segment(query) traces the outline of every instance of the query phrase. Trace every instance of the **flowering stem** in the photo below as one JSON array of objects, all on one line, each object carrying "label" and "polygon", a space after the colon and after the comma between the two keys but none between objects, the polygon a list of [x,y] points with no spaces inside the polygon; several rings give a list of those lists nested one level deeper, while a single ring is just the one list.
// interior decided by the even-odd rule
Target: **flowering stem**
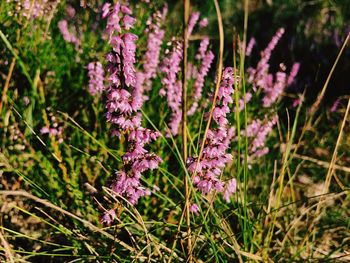
[{"label": "flowering stem", "polygon": [[6,79],[2,95],[0,103],[0,113],[2,110],[2,105],[7,102],[7,93],[10,82],[12,75],[16,60],[16,58],[13,58],[11,63],[9,71],[7,76]]},{"label": "flowering stem", "polygon": [[[183,30],[183,52],[182,75],[182,150],[183,160],[186,161],[187,159],[187,80],[186,76],[187,68],[187,58],[188,38],[187,34],[188,34],[189,8],[190,10],[190,0],[184,0],[184,7]],[[192,255],[191,250],[192,252],[191,237],[190,219],[189,202],[189,179],[186,172],[184,176],[185,194],[185,206],[186,216],[187,234],[188,242],[187,240],[188,258],[188,262],[192,262]]]},{"label": "flowering stem", "polygon": [[199,163],[200,163],[202,157],[203,151],[205,144],[207,135],[210,127],[214,109],[215,109],[218,93],[221,83],[223,67],[223,62],[224,40],[224,34],[223,29],[222,18],[219,5],[217,0],[214,0],[218,21],[218,26],[220,39],[219,58],[217,69],[217,81],[215,89],[211,107],[208,118],[208,120],[204,133],[199,154],[197,161],[196,167],[192,176],[192,180],[196,177]]}]

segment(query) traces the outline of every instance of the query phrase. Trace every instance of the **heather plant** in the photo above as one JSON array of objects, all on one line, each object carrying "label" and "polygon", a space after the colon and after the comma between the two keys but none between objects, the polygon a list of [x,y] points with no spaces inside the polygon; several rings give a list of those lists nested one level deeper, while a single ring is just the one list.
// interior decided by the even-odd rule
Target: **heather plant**
[{"label": "heather plant", "polygon": [[[169,1],[0,1],[0,80],[2,85],[0,107],[0,202],[1,206],[0,235],[0,257],[6,262],[64,262],[68,261],[89,262],[185,262],[302,261],[347,259],[348,222],[349,136],[348,114],[350,110],[349,98],[344,96],[334,104],[331,110],[322,108],[322,102],[334,72],[339,69],[338,63],[346,51],[349,35],[344,41],[315,103],[302,92],[292,93],[304,71],[305,61],[290,58],[290,49],[284,45],[289,39],[290,26],[275,21],[272,28],[267,27],[264,37],[250,29],[258,26],[251,17],[260,6],[256,1],[186,1],[177,3]],[[230,11],[244,9],[242,23],[232,23]]]},{"label": "heather plant", "polygon": [[[106,105],[107,111],[107,121],[113,124],[112,135],[120,137],[123,133],[126,143],[126,152],[122,157],[124,168],[122,171],[117,172],[117,177],[111,186],[113,193],[121,195],[127,198],[130,203],[136,204],[139,198],[147,194],[148,190],[141,185],[140,179],[143,172],[157,168],[161,161],[160,157],[153,153],[150,153],[143,147],[152,141],[156,140],[159,134],[149,129],[146,129],[141,126],[141,115],[139,111],[142,106],[142,87],[137,82],[136,72],[134,68],[137,36],[128,32],[133,26],[136,20],[131,16],[132,12],[128,6],[117,3],[112,7],[107,2],[102,9],[102,16],[107,19],[107,24],[105,32],[108,36],[108,42],[112,45],[113,49],[112,53],[107,54],[109,77],[109,86],[107,89],[107,101]],[[111,214],[110,212],[104,216],[103,221],[110,223]]]}]

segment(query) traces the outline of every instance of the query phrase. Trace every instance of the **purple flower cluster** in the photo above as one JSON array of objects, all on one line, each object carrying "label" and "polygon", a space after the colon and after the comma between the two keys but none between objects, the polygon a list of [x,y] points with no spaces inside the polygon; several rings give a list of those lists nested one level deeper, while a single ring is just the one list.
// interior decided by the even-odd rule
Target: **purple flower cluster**
[{"label": "purple flower cluster", "polygon": [[208,19],[209,18],[203,18],[199,23],[199,27],[202,28],[207,27],[209,22]]},{"label": "purple flower cluster", "polygon": [[232,194],[236,192],[237,184],[236,180],[234,177],[227,182],[224,190],[223,195],[224,200],[228,203],[230,203],[230,199],[232,195]]},{"label": "purple flower cluster", "polygon": [[80,44],[80,39],[73,33],[69,31],[68,25],[68,21],[66,20],[62,20],[58,22],[58,27],[63,37],[66,42],[74,44],[77,48]]},{"label": "purple flower cluster", "polygon": [[196,204],[194,203],[190,205],[189,210],[190,212],[196,215],[198,215],[200,210],[199,206]]},{"label": "purple flower cluster", "polygon": [[[116,173],[116,178],[111,185],[112,192],[124,196],[131,204],[136,204],[141,196],[148,195],[149,191],[141,184],[140,179],[143,172],[157,168],[162,159],[153,153],[148,152],[145,148],[146,145],[157,139],[160,133],[141,127],[141,115],[140,110],[142,106],[142,90],[137,84],[137,77],[134,65],[135,61],[136,44],[137,36],[127,31],[133,27],[135,20],[131,15],[130,7],[116,3],[113,7],[108,3],[102,7],[103,17],[107,19],[107,24],[105,32],[114,50],[107,55],[109,78],[109,86],[106,91],[107,97],[106,107],[107,109],[107,121],[113,124],[112,134],[121,137],[123,134],[126,144],[126,153],[122,156],[123,164],[123,169]],[[105,222],[109,221],[111,214],[106,215]]]},{"label": "purple flower cluster", "polygon": [[49,113],[50,119],[50,124],[49,122],[48,126],[45,126],[40,129],[40,133],[44,135],[45,134],[50,135],[48,136],[53,137],[56,139],[58,143],[62,143],[64,140],[64,128],[63,123],[59,122],[52,112]]},{"label": "purple flower cluster", "polygon": [[228,162],[232,160],[232,155],[226,152],[228,151],[231,140],[234,136],[235,132],[234,128],[230,127],[227,116],[230,112],[230,108],[229,105],[233,103],[232,96],[234,92],[233,86],[235,82],[233,71],[233,68],[228,67],[224,70],[218,94],[217,101],[213,114],[213,120],[217,127],[213,129],[209,129],[205,141],[205,145],[202,154],[201,160],[198,160],[198,157],[192,157],[188,158],[187,163],[189,172],[194,175],[193,182],[196,187],[203,193],[209,193],[213,190],[224,192],[225,200],[229,200],[229,196],[236,190],[232,180],[225,187],[225,183],[220,178],[222,171]]},{"label": "purple flower cluster", "polygon": [[[193,13],[192,13],[188,23],[187,38],[189,38],[192,34],[193,30],[199,19],[200,15],[200,13],[199,12],[195,12]],[[202,21],[202,25],[203,27],[203,23]],[[205,22],[204,23],[205,25]]]},{"label": "purple flower cluster", "polygon": [[264,107],[268,107],[272,105],[273,105],[274,101],[275,103],[279,97],[282,93],[286,85],[287,77],[286,73],[281,71],[279,71],[278,73],[277,71],[275,78],[275,83],[273,80],[273,76],[272,74],[268,74],[265,80],[265,85],[263,89],[264,92],[264,96],[262,100],[263,104]]},{"label": "purple flower cluster", "polygon": [[163,86],[160,91],[160,96],[166,96],[168,105],[171,110],[171,115],[169,124],[170,133],[168,133],[168,136],[172,135],[174,136],[178,134],[179,126],[181,122],[182,116],[181,101],[182,87],[182,83],[178,79],[178,75],[181,69],[180,64],[182,60],[182,51],[183,47],[181,43],[174,40],[172,49],[164,59],[162,64],[159,70],[165,75],[161,82],[162,82]]},{"label": "purple flower cluster", "polygon": [[293,83],[295,79],[297,74],[298,74],[300,67],[300,63],[294,63],[291,70],[289,75],[288,77],[287,84],[288,86],[292,84]]},{"label": "purple flower cluster", "polygon": [[330,113],[331,111],[332,113],[337,111],[338,108],[340,104],[341,100],[341,98],[337,98],[333,103],[330,109]]},{"label": "purple flower cluster", "polygon": [[149,195],[150,191],[141,185],[140,181],[142,173],[148,170],[152,170],[158,168],[159,163],[162,161],[160,157],[153,153],[148,152],[144,147],[147,144],[157,139],[159,133],[140,127],[139,128],[131,131],[127,136],[128,144],[128,151],[123,156],[124,169],[117,172],[117,177],[111,185],[111,189],[115,192],[127,198],[130,203],[137,204],[139,198],[145,195]]},{"label": "purple flower cluster", "polygon": [[89,91],[91,95],[101,94],[104,89],[104,71],[101,63],[99,62],[90,62],[87,66],[88,71],[89,83]]},{"label": "purple flower cluster", "polygon": [[101,218],[101,222],[105,224],[110,225],[117,216],[114,209],[111,209],[104,213],[102,217]]},{"label": "purple flower cluster", "polygon": [[161,29],[161,25],[165,18],[167,13],[167,6],[165,6],[162,11],[157,11],[148,19],[147,24],[148,26],[145,31],[148,35],[147,46],[147,50],[143,58],[143,62],[144,60],[143,66],[142,79],[144,83],[144,90],[148,92],[151,88],[152,80],[156,75],[156,72],[159,64],[159,60],[161,47],[165,33],[165,31]]},{"label": "purple flower cluster", "polygon": [[252,98],[253,96],[251,92],[248,92],[245,94],[245,98],[243,98],[239,99],[238,104],[239,108],[238,111],[240,112],[244,109],[244,105],[248,103]]},{"label": "purple flower cluster", "polygon": [[278,117],[276,114],[271,120],[267,121],[264,122],[258,119],[259,120],[254,120],[249,124],[248,125],[246,131],[242,131],[242,134],[248,137],[249,141],[249,157],[248,162],[250,163],[255,159],[253,158],[258,158],[262,156],[267,154],[269,152],[269,148],[265,146],[267,137],[271,132],[273,128],[276,124],[278,119]]},{"label": "purple flower cluster", "polygon": [[194,114],[198,107],[198,103],[202,95],[202,92],[204,84],[205,77],[206,77],[208,73],[212,63],[214,59],[214,55],[212,51],[208,50],[209,43],[209,39],[210,38],[206,37],[201,41],[200,45],[196,59],[200,61],[200,66],[198,71],[196,75],[195,74],[196,79],[193,86],[193,103],[187,113],[190,116]]},{"label": "purple flower cluster", "polygon": [[245,54],[246,56],[250,56],[252,52],[253,48],[256,43],[256,40],[253,36],[248,43]]},{"label": "purple flower cluster", "polygon": [[[261,88],[264,94],[262,101],[264,107],[269,107],[273,105],[278,99],[286,88],[287,87],[292,84],[299,70],[300,65],[299,63],[295,63],[292,68],[289,76],[285,73],[283,69],[277,72],[274,77],[273,73],[269,73],[269,62],[272,52],[276,46],[280,39],[284,33],[284,29],[280,28],[275,34],[265,50],[261,54],[261,59],[258,63],[256,68],[248,68],[248,82],[253,84],[253,88],[254,92],[257,88]],[[251,54],[250,46],[248,44],[247,54]]]},{"label": "purple flower cluster", "polygon": [[254,91],[257,88],[263,88],[266,86],[266,82],[269,74],[268,75],[270,64],[269,66],[269,62],[271,55],[272,51],[273,51],[280,39],[284,33],[284,29],[282,28],[281,27],[273,37],[272,39],[265,50],[261,53],[261,58],[257,65],[256,69],[252,68],[248,68],[248,74],[249,76],[248,81],[253,84]]},{"label": "purple flower cluster", "polygon": [[[106,91],[107,95],[107,105],[106,103],[107,112],[106,116],[108,121],[114,124],[113,135],[121,136],[121,132],[135,129],[141,125],[141,114],[138,112],[142,105],[142,93],[139,88],[135,89],[136,83],[136,72],[134,67],[136,47],[135,41],[139,38],[131,33],[127,32],[135,21],[130,15],[132,11],[126,6],[121,6],[118,2],[111,10],[111,5],[107,2],[102,9],[104,18],[107,18],[107,24],[105,32],[109,39],[109,43],[113,46],[113,51],[107,55],[109,78],[109,86]],[[122,35],[122,27],[119,21],[123,21],[123,28],[126,32]]]},{"label": "purple flower cluster", "polygon": [[6,0],[7,4],[8,3],[14,2],[16,5],[16,11],[20,13],[25,17],[29,19],[37,19],[46,18],[49,16],[45,16],[50,12],[51,12],[60,1],[58,0],[52,0],[54,1],[46,0],[37,1],[29,0]]}]

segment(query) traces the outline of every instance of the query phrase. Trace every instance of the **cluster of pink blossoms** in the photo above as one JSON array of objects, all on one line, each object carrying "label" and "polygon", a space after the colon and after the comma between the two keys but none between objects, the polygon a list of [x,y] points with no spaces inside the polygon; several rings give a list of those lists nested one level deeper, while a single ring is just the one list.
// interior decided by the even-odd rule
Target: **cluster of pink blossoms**
[{"label": "cluster of pink blossoms", "polygon": [[45,126],[40,129],[40,133],[44,135],[49,135],[49,137],[54,137],[60,145],[64,140],[64,128],[63,123],[59,122],[52,112],[49,112],[50,120],[49,126]]},{"label": "cluster of pink blossoms", "polygon": [[151,89],[152,79],[155,78],[157,70],[159,64],[159,60],[161,47],[165,33],[165,32],[161,27],[162,23],[165,19],[168,9],[165,5],[161,13],[158,9],[147,21],[147,27],[144,33],[148,33],[147,50],[143,57],[143,67],[142,78],[144,86],[144,90],[148,91]]},{"label": "cluster of pink blossoms", "polygon": [[278,120],[278,116],[276,115],[269,120],[264,122],[258,119],[257,120],[253,120],[250,124],[248,124],[246,131],[242,130],[242,135],[247,136],[249,140],[249,147],[248,151],[249,151],[248,163],[250,163],[255,159],[253,158],[258,158],[262,156],[267,154],[270,148],[266,147],[266,141],[267,137],[271,132],[273,128],[276,124]]},{"label": "cluster of pink blossoms", "polygon": [[157,71],[158,67],[161,47],[165,33],[165,31],[161,29],[161,25],[165,18],[168,10],[166,4],[162,11],[157,10],[146,22],[147,26],[144,33],[148,33],[147,48],[146,52],[143,56],[143,68],[136,73],[136,84],[135,88],[141,91],[142,95],[142,100],[144,101],[148,100],[148,96],[144,93],[151,90],[152,81],[156,76]]},{"label": "cluster of pink blossoms", "polygon": [[198,12],[193,12],[191,15],[191,16],[188,23],[187,38],[189,38],[190,37],[192,33],[194,28],[198,21],[200,16],[200,13]]},{"label": "cluster of pink blossoms", "polygon": [[193,101],[192,105],[188,111],[187,114],[191,116],[192,115],[194,114],[198,107],[198,103],[202,95],[203,88],[205,79],[210,69],[212,63],[214,59],[214,55],[212,51],[208,49],[209,43],[209,39],[206,35],[201,42],[200,45],[196,58],[200,63],[199,69],[196,74],[195,77],[195,81],[193,87],[193,95],[192,97]]},{"label": "cluster of pink blossoms", "polygon": [[[280,40],[284,33],[284,29],[280,28],[273,37],[265,50],[261,54],[261,59],[258,63],[256,68],[248,68],[248,82],[253,84],[253,89],[261,88],[264,94],[262,101],[264,107],[269,107],[275,103],[281,95],[286,88],[291,85],[298,72],[299,68],[299,62],[294,64],[290,73],[289,76],[285,73],[283,69],[277,72],[275,76],[269,72],[269,62],[272,52]],[[252,50],[248,50],[250,54]]]},{"label": "cluster of pink blossoms", "polygon": [[181,70],[180,64],[182,60],[182,56],[183,44],[174,40],[172,49],[164,59],[162,64],[159,70],[166,76],[161,81],[163,86],[159,93],[162,96],[166,96],[168,105],[171,110],[171,116],[169,124],[170,133],[167,134],[175,136],[178,132],[182,117],[181,100],[182,102],[182,82],[178,79],[178,75]]},{"label": "cluster of pink blossoms", "polygon": [[[171,51],[167,51],[168,55],[163,61],[160,70],[165,75],[162,81],[163,86],[160,91],[160,96],[166,96],[168,105],[171,111],[171,116],[168,124],[170,131],[167,136],[176,136],[178,132],[182,117],[182,111],[181,107],[182,97],[182,83],[179,79],[178,76],[181,69],[180,65],[182,60],[183,45],[178,41],[173,41],[173,47]],[[193,86],[192,103],[190,109],[186,112],[190,116],[194,114],[198,107],[199,100],[201,99],[205,79],[210,69],[212,63],[214,59],[214,55],[212,51],[208,50],[209,44],[209,37],[205,36],[200,43],[199,51],[196,55],[196,59],[199,63],[198,67],[188,62],[188,72],[186,72],[186,76],[187,80],[192,79],[196,79]],[[187,36],[189,39],[200,17],[200,12],[193,12],[189,20]],[[206,27],[209,21],[205,18],[198,23],[200,28]]]},{"label": "cluster of pink blossoms", "polygon": [[233,86],[235,83],[233,68],[229,67],[224,70],[220,87],[218,92],[217,101],[213,114],[213,120],[217,127],[213,129],[209,129],[207,136],[205,139],[205,146],[203,150],[201,160],[198,160],[198,157],[192,157],[188,158],[187,163],[189,172],[194,176],[193,183],[202,193],[210,193],[213,189],[223,193],[225,200],[229,202],[231,194],[235,192],[236,187],[236,183],[235,179],[232,179],[225,184],[220,178],[222,171],[228,162],[232,160],[232,155],[227,152],[230,143],[235,134],[235,129],[229,125],[229,122],[227,116],[231,111],[230,106],[233,102],[232,96],[234,92]]},{"label": "cluster of pink blossoms", "polygon": [[25,17],[29,19],[34,19],[47,18],[49,13],[52,12],[59,3],[61,1],[57,0],[40,0],[42,1],[34,0],[6,0],[7,4],[12,2],[16,4],[16,8],[17,12],[19,12]]},{"label": "cluster of pink blossoms", "polygon": [[89,91],[91,95],[101,94],[104,89],[104,71],[101,63],[99,62],[90,62],[87,66],[88,71],[89,83]]},{"label": "cluster of pink blossoms", "polygon": [[[189,72],[187,76],[190,80],[191,76],[195,81],[193,85],[192,104],[190,108],[187,113],[190,117],[194,114],[198,107],[199,100],[201,99],[205,79],[210,69],[212,63],[214,59],[214,53],[210,50],[208,50],[209,44],[209,37],[205,35],[201,41],[198,51],[195,57],[199,63],[198,67],[192,64],[189,64]],[[190,37],[192,33],[194,28],[199,20],[200,14],[199,12],[194,12],[191,16],[188,27],[188,37]],[[202,28],[206,27],[208,24],[208,18],[203,18],[199,23],[199,27]]]},{"label": "cluster of pink blossoms", "polygon": [[63,37],[66,42],[74,44],[77,48],[80,44],[80,40],[76,35],[76,34],[71,32],[69,29],[68,25],[68,21],[66,20],[62,20],[58,22],[58,27]]},{"label": "cluster of pink blossoms", "polygon": [[[130,8],[117,2],[113,7],[108,3],[103,6],[102,10],[103,14],[103,18],[107,18],[107,26],[105,32],[107,34],[109,42],[113,46],[113,51],[107,55],[109,78],[109,85],[106,90],[107,98],[106,107],[107,111],[106,118],[113,126],[112,134],[119,137],[124,136],[126,143],[126,153],[122,156],[123,164],[123,169],[117,172],[117,177],[110,186],[113,192],[126,198],[131,204],[136,204],[141,196],[148,194],[150,192],[141,184],[140,179],[143,172],[157,168],[162,159],[155,154],[147,151],[144,147],[152,141],[156,140],[159,135],[157,132],[141,127],[141,115],[140,110],[142,106],[142,90],[136,87],[136,71],[134,66],[135,60],[136,44],[137,36],[128,32],[133,26],[136,20],[132,17]],[[113,213],[109,210],[101,220],[109,224]]]},{"label": "cluster of pink blossoms", "polygon": [[253,48],[256,43],[256,40],[253,36],[248,43],[247,47],[245,51],[245,55],[248,56],[250,56],[252,52]]}]

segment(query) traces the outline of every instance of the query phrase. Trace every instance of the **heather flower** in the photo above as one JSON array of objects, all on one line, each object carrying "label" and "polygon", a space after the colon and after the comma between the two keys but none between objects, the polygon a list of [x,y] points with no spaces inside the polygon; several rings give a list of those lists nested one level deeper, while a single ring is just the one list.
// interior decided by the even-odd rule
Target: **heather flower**
[{"label": "heather flower", "polygon": [[128,30],[133,27],[133,26],[136,21],[136,19],[128,15],[125,15],[123,19],[124,26],[126,30]]},{"label": "heather flower", "polygon": [[209,43],[209,39],[210,38],[206,37],[201,41],[200,46],[198,53],[196,57],[201,63],[200,67],[196,76],[196,79],[193,86],[193,103],[187,113],[189,116],[193,115],[198,107],[198,103],[201,97],[205,79],[210,69],[212,63],[214,59],[214,53],[209,50],[208,52],[207,50]]},{"label": "heather flower", "polygon": [[248,103],[252,98],[252,93],[248,92],[245,94],[245,98],[243,98],[239,99],[238,103],[239,107],[238,111],[240,112],[244,109],[244,105]]},{"label": "heather flower", "polygon": [[269,150],[266,146],[266,141],[268,136],[272,131],[273,127],[276,125],[278,118],[276,114],[271,120],[267,121],[264,122],[258,119],[254,120],[250,123],[248,125],[245,131],[243,129],[242,134],[248,137],[249,141],[249,155],[248,162],[252,162],[254,158],[258,158],[262,156],[267,154]]},{"label": "heather flower", "polygon": [[264,88],[269,77],[268,75],[269,69],[269,65],[268,63],[270,59],[271,55],[271,53],[284,33],[284,29],[282,28],[277,31],[277,32],[272,39],[265,50],[261,53],[261,59],[258,63],[256,69],[250,68],[248,68],[248,72],[249,76],[248,81],[253,84],[253,89],[260,88]]},{"label": "heather flower", "polygon": [[203,18],[199,23],[199,27],[202,28],[209,26],[208,25],[208,18]]},{"label": "heather flower", "polygon": [[290,85],[294,82],[295,78],[299,71],[300,65],[300,63],[294,63],[291,70],[289,75],[288,77],[287,84]]},{"label": "heather flower", "polygon": [[69,43],[75,44],[75,46],[79,46],[80,45],[80,41],[76,36],[76,35],[70,32],[68,28],[68,21],[66,20],[62,20],[58,22],[58,27],[65,41]]},{"label": "heather flower", "polygon": [[192,13],[188,23],[188,28],[187,35],[188,39],[192,34],[193,30],[199,19],[200,14],[199,12],[195,12],[193,13]]},{"label": "heather flower", "polygon": [[159,64],[159,59],[161,47],[165,33],[165,31],[161,29],[161,24],[164,20],[167,13],[167,6],[165,6],[162,11],[163,12],[158,11],[154,13],[150,19],[148,19],[147,24],[148,26],[145,31],[148,35],[147,46],[147,50],[143,57],[144,62],[143,65],[143,73],[142,71],[143,76],[141,85],[143,85],[145,91],[149,91],[151,89],[152,79],[155,78],[157,69]]},{"label": "heather flower", "polygon": [[[126,151],[122,158],[123,164],[123,168],[116,173],[117,177],[110,186],[114,194],[124,196],[131,204],[136,204],[141,196],[150,195],[150,191],[143,186],[140,181],[143,172],[150,170],[156,169],[161,161],[161,158],[150,152],[145,148],[148,143],[157,139],[159,133],[152,131],[141,126],[141,113],[138,111],[142,108],[143,99],[141,83],[143,76],[136,73],[134,65],[136,61],[135,57],[137,36],[127,31],[133,27],[135,20],[130,16],[132,12],[129,7],[116,3],[111,10],[110,4],[105,4],[102,9],[103,15],[107,20],[106,32],[109,38],[109,42],[114,50],[106,56],[108,63],[109,81],[109,85],[106,91],[107,100],[106,105],[107,112],[106,117],[108,122],[113,124],[112,135],[120,137],[124,135],[126,142]],[[106,223],[111,219],[106,216]]]},{"label": "heather flower", "polygon": [[223,193],[223,197],[226,202],[228,203],[230,202],[230,198],[232,194],[236,192],[236,180],[237,179],[233,178],[227,182],[225,189]]},{"label": "heather flower", "polygon": [[209,37],[207,36],[206,35],[200,43],[200,46],[198,52],[196,56],[196,59],[199,60],[204,59],[207,50],[209,45]]},{"label": "heather flower", "polygon": [[[193,175],[193,183],[202,193],[207,194],[214,190],[221,192],[225,190],[225,183],[220,178],[220,176],[227,163],[232,160],[232,155],[226,152],[228,151],[230,142],[233,137],[235,132],[234,128],[230,127],[227,116],[230,112],[230,106],[233,102],[232,97],[234,91],[233,87],[235,80],[233,72],[233,68],[226,68],[223,73],[220,87],[218,92],[217,101],[213,114],[213,121],[218,127],[209,129],[206,138],[204,138],[205,144],[200,161],[197,156],[188,158],[187,163],[189,172]],[[226,189],[230,190],[226,193],[226,197],[231,189],[232,191],[232,184]]]},{"label": "heather flower", "polygon": [[332,113],[336,111],[338,108],[340,104],[341,100],[340,98],[337,98],[332,105],[330,110]]},{"label": "heather flower", "polygon": [[198,75],[198,71],[197,67],[190,62],[187,65],[187,69],[186,78],[187,80],[196,79]]},{"label": "heather flower", "polygon": [[101,63],[99,62],[90,62],[87,66],[88,71],[89,83],[89,91],[91,95],[101,94],[104,89],[104,82],[103,84],[104,78],[104,71]]},{"label": "heather flower", "polygon": [[17,4],[16,9],[21,14],[28,19],[40,19],[44,18],[44,19],[48,17],[47,15],[54,10],[59,3],[61,1],[57,0],[51,0],[53,1],[47,0],[36,1],[30,0],[7,0],[6,3],[14,2]]},{"label": "heather flower", "polygon": [[195,204],[191,204],[189,208],[189,211],[194,214],[197,215],[199,214],[199,210],[200,210],[198,205],[194,203]]},{"label": "heather flower", "polygon": [[300,105],[302,102],[301,98],[297,98],[293,100],[292,108],[293,107],[294,108]]},{"label": "heather flower", "polygon": [[256,41],[254,37],[252,37],[248,43],[246,51],[246,56],[250,56],[252,52],[253,48],[256,43]]},{"label": "heather flower", "polygon": [[46,134],[56,139],[58,143],[62,143],[64,140],[64,128],[63,123],[58,122],[58,121],[54,115],[50,112],[49,114],[50,118],[50,124],[49,122],[48,126],[45,126],[40,129],[40,133],[44,135]]},{"label": "heather flower", "polygon": [[104,214],[101,218],[101,223],[108,224],[106,225],[111,225],[111,224],[117,216],[116,215],[115,211],[112,209],[110,210],[105,213]]},{"label": "heather flower", "polygon": [[275,83],[272,83],[272,75],[266,83],[266,85],[264,88],[264,96],[262,101],[264,107],[268,107],[272,105],[275,101],[276,102],[279,97],[282,93],[287,83],[287,76],[285,72],[277,72],[276,75],[276,79]]},{"label": "heather flower", "polygon": [[70,19],[74,18],[75,14],[76,14],[76,10],[70,5],[68,5],[65,10],[65,11],[67,15]]},{"label": "heather flower", "polygon": [[182,117],[181,102],[182,87],[182,83],[177,78],[179,73],[181,69],[180,65],[182,58],[182,44],[179,42],[174,42],[172,51],[168,53],[167,57],[165,57],[161,66],[160,71],[165,75],[162,80],[163,87],[160,91],[160,96],[166,96],[168,105],[171,110],[171,115],[169,125],[170,130],[170,134],[174,136],[178,134],[179,125],[180,125]]},{"label": "heather flower", "polygon": [[118,1],[113,7],[111,11],[110,8],[111,4],[109,3],[105,3],[102,8],[102,18],[107,18],[107,23],[106,28],[104,32],[108,37],[109,41],[111,41],[112,37],[115,32],[119,33],[121,32],[120,19],[119,15],[120,9],[120,5]]},{"label": "heather flower", "polygon": [[[299,70],[300,64],[295,62],[288,77],[284,70],[284,69],[276,73],[275,76],[269,72],[269,61],[273,50],[276,46],[280,39],[284,33],[284,29],[280,28],[276,33],[266,48],[261,54],[261,59],[258,63],[257,68],[248,68],[248,82],[253,84],[253,88],[254,92],[258,88],[262,89],[264,95],[262,101],[264,107],[270,107],[276,102],[283,92],[288,86],[292,84]],[[248,54],[251,52],[248,52],[250,48],[248,44],[247,52]]]},{"label": "heather flower", "polygon": [[[102,18],[106,18],[110,11],[109,9],[110,9],[111,4],[109,3],[105,3],[102,7]],[[119,17],[118,18],[119,20]]]}]

